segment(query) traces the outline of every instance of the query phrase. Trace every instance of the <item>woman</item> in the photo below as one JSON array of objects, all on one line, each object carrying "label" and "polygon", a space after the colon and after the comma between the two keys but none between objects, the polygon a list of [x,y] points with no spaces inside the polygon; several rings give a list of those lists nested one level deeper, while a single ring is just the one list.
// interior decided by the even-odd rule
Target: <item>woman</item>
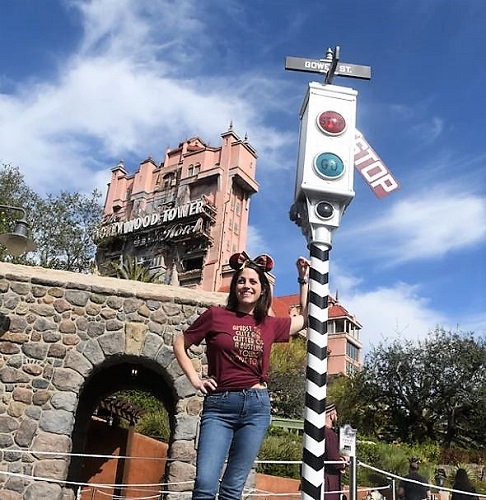
[{"label": "woman", "polygon": [[[195,483],[192,498],[196,500],[215,499],[217,494],[220,500],[234,500],[241,497],[244,486],[270,422],[270,401],[267,389],[269,361],[271,347],[274,342],[286,342],[306,326],[309,261],[302,257],[297,260],[298,276],[302,314],[291,318],[277,318],[269,315],[272,300],[270,283],[266,275],[273,267],[273,260],[266,254],[251,260],[244,252],[230,257],[230,265],[235,271],[231,283],[226,307],[210,307],[180,336],[174,340],[174,352],[181,367],[194,387],[205,396],[200,424]],[[199,377],[187,352],[192,345],[198,345],[205,339],[208,364],[208,377],[203,379]],[[223,476],[220,480],[226,458],[227,463]]]},{"label": "woman", "polygon": [[457,470],[452,489],[457,491],[452,493],[451,500],[478,500],[478,495],[471,495],[460,493],[463,492],[476,493],[476,490],[469,480],[468,475],[466,470],[462,468],[457,469]]}]

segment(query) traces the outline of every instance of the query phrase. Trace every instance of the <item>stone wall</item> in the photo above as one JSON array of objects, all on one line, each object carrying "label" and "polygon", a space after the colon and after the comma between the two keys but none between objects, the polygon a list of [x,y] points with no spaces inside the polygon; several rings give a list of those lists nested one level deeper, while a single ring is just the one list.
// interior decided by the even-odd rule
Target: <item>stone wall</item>
[{"label": "stone wall", "polygon": [[[173,492],[168,497],[178,498],[177,492],[190,490],[190,486],[175,484],[194,478],[194,442],[201,401],[177,364],[172,349],[173,336],[187,325],[205,308],[212,304],[225,303],[226,295],[172,287],[23,266],[0,263],[0,499],[5,500],[74,498],[73,490],[62,481],[69,480],[69,452],[83,452],[73,448],[73,431],[83,403],[82,393],[95,373],[116,362],[123,363],[126,356],[157,367],[174,394],[174,412],[172,438],[169,455],[173,460],[167,470],[168,489]],[[194,351],[194,365],[200,370],[205,369],[202,349]]]}]

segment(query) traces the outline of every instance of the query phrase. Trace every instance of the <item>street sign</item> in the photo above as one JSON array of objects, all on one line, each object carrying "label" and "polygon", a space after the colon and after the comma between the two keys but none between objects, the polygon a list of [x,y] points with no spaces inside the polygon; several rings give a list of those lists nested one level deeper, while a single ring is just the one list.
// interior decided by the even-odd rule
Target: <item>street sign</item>
[{"label": "street sign", "polygon": [[357,429],[352,428],[349,424],[345,424],[344,426],[340,428],[339,438],[340,448],[340,452],[343,456],[352,457],[356,457],[356,439]]},{"label": "street sign", "polygon": [[[285,69],[288,70],[326,74],[329,72],[332,66],[332,60],[324,59],[312,59],[288,56],[285,60]],[[337,76],[342,76],[361,79],[371,79],[371,66],[358,65],[340,62],[338,62],[334,74]]]},{"label": "street sign", "polygon": [[381,158],[377,154],[359,131],[355,128],[355,141],[354,160],[355,168],[358,170],[365,181],[370,187],[378,198],[384,198],[400,187],[399,184]]}]

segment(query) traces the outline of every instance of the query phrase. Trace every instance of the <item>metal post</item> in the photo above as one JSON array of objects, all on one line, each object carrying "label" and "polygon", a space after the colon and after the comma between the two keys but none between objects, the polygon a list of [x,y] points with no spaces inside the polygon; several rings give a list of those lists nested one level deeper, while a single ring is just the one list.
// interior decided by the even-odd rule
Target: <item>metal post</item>
[{"label": "metal post", "polygon": [[391,478],[392,497],[392,500],[396,500],[396,483],[395,478]]},{"label": "metal post", "polygon": [[306,394],[305,399],[302,479],[302,499],[317,500],[324,498],[324,478],[325,428],[325,418],[327,387],[327,345],[328,297],[329,251],[331,246],[327,244],[310,243],[311,262],[310,277],[309,320],[308,325],[307,346]]},{"label": "metal post", "polygon": [[349,492],[350,500],[357,500],[358,481],[357,474],[357,462],[355,456],[350,456],[349,459],[350,482],[349,487]]}]

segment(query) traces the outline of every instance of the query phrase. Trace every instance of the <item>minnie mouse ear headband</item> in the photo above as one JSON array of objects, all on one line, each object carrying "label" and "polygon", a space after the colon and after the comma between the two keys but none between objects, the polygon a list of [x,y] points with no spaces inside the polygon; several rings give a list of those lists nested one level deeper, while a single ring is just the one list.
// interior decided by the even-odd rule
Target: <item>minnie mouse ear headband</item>
[{"label": "minnie mouse ear headband", "polygon": [[273,269],[274,265],[274,260],[270,255],[266,254],[262,254],[253,259],[252,260],[246,252],[242,252],[240,253],[236,253],[231,256],[229,260],[229,264],[232,269],[236,270],[240,270],[244,268],[247,264],[252,264],[260,268],[265,272],[269,272]]}]

